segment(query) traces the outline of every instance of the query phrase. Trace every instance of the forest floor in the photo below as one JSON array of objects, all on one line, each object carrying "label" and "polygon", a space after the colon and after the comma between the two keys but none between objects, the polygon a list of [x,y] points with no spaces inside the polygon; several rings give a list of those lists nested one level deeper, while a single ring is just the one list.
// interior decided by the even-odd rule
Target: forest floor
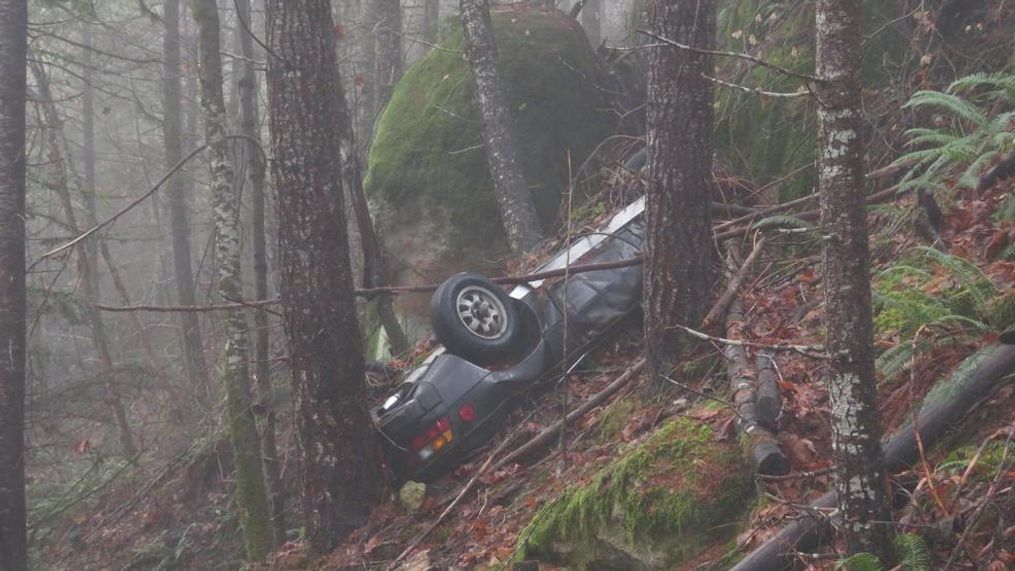
[{"label": "forest floor", "polygon": [[[502,568],[515,557],[518,536],[538,509],[575,484],[589,481],[602,467],[651,435],[665,419],[681,414],[712,425],[719,438],[735,439],[734,414],[727,406],[686,407],[703,393],[723,401],[728,391],[718,345],[701,346],[692,358],[709,365],[690,391],[674,386],[660,394],[633,381],[567,429],[567,439],[485,475],[401,563],[403,569]],[[232,505],[228,445],[213,439],[211,445],[128,485],[115,485],[101,495],[92,512],[70,512],[60,532],[63,540],[43,554],[55,568],[102,569],[237,568],[241,546]],[[924,535],[937,561],[955,560],[956,568],[1009,569],[1015,564],[1015,471],[1012,467],[1015,391],[1009,382],[978,410],[951,443],[973,451],[961,457],[943,448],[926,451],[926,459],[908,475],[920,481],[910,505],[896,513],[896,519]],[[506,438],[503,455],[520,446],[562,417],[565,385],[557,382],[527,396],[501,435],[471,461],[429,488],[419,507],[409,510],[393,491],[366,525],[326,558],[308,562],[301,541],[288,542],[266,566],[273,569],[387,569],[413,539],[430,527]],[[791,462],[792,473],[812,476],[757,482],[757,496],[768,499],[751,512],[749,521],[716,523],[738,525],[735,547],[747,553],[797,514],[796,504],[806,504],[827,491],[831,483],[831,446],[824,362],[798,353],[781,351],[777,359],[783,403],[777,438]],[[785,244],[771,249],[742,291],[746,338],[760,343],[820,345],[823,339],[819,250]],[[1015,220],[996,216],[1007,196],[1015,191],[1015,180],[1008,180],[980,196],[958,195],[945,209],[941,236],[950,254],[970,260],[1002,292],[1015,284],[1015,263],[998,254],[1015,243]],[[879,381],[879,401],[886,431],[898,429],[931,386],[977,349],[996,342],[996,334],[941,327],[916,332],[940,340]],[[640,349],[640,323],[630,323],[594,353],[592,363],[571,374],[566,384],[568,406],[572,409],[604,388],[637,361]],[[910,225],[884,232],[892,215],[876,209],[871,212],[875,274],[900,261],[921,242]],[[963,285],[946,267],[938,267],[919,280],[903,284],[932,296],[942,295]],[[728,540],[706,548],[682,569],[714,568],[732,546]],[[877,334],[876,345],[883,349],[907,342],[897,332]],[[1005,460],[980,461],[988,442],[1001,443]],[[890,205],[900,212],[917,209],[915,198],[906,195]],[[834,568],[835,561],[824,556],[806,561],[813,568]],[[994,470],[974,483],[966,482],[973,471]],[[610,409],[620,399],[628,402],[619,415]],[[965,524],[981,516],[990,526]],[[379,385],[372,391],[379,399],[387,389]],[[296,490],[288,469],[289,490]],[[988,499],[994,510],[981,509]]]}]

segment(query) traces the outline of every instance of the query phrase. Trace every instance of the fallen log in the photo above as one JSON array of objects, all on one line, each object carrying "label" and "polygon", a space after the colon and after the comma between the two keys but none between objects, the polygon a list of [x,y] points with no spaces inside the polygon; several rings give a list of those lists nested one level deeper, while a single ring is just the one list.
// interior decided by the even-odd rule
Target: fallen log
[{"label": "fallen log", "polygon": [[782,403],[778,383],[779,379],[775,366],[775,354],[767,351],[759,351],[755,358],[756,382],[756,409],[758,422],[774,431],[776,426],[776,422],[782,410]]},{"label": "fallen log", "polygon": [[[789,460],[780,448],[774,433],[760,422],[758,418],[756,376],[755,371],[751,370],[745,346],[738,345],[726,345],[723,351],[727,361],[727,371],[732,392],[733,403],[738,413],[737,426],[741,434],[741,447],[755,474],[768,475],[786,475],[790,469]],[[735,298],[727,315],[727,336],[733,338],[742,337],[743,316],[740,300]]]},{"label": "fallen log", "polygon": [[[967,359],[952,374],[952,379],[942,387],[943,394],[929,395],[917,416],[919,435],[925,447],[931,447],[938,443],[947,432],[1003,385],[1012,381],[1015,370],[1015,346],[1002,345],[982,350]],[[812,550],[832,537],[829,520],[823,513],[838,506],[837,494],[833,491],[825,494],[812,505],[812,510],[785,527],[733,567],[731,571],[777,571],[793,568],[796,560],[793,553]],[[906,469],[919,458],[917,439],[911,424],[907,424],[896,433],[884,448],[886,471],[893,473]]]}]

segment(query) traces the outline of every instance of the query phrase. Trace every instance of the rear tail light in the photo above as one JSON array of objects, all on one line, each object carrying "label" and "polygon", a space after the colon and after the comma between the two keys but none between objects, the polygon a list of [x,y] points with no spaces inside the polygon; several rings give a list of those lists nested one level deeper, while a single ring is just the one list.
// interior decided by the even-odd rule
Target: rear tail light
[{"label": "rear tail light", "polygon": [[410,441],[410,446],[411,450],[417,453],[420,460],[426,460],[443,448],[453,440],[453,434],[448,416],[444,417],[435,422],[425,433],[413,437]]}]

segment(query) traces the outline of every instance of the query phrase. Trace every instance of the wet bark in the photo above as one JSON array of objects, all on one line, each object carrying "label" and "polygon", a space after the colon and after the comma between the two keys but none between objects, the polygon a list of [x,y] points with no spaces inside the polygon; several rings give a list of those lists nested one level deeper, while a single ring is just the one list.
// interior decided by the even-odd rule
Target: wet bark
[{"label": "wet bark", "polygon": [[824,81],[817,85],[820,223],[824,238],[823,269],[828,353],[832,356],[829,395],[832,412],[833,452],[838,467],[836,487],[843,518],[841,526],[850,552],[870,552],[887,564],[893,559],[890,526],[873,522],[890,520],[891,515],[886,498],[880,422],[876,400],[867,221],[865,206],[860,74],[861,56],[860,3],[854,2],[819,1],[816,10],[816,75]]},{"label": "wet bark", "polygon": [[[401,76],[403,64],[402,51],[402,21],[400,0],[372,0],[367,3],[367,16],[366,23],[370,28],[374,56],[372,73],[375,106],[373,121],[380,114],[390,97],[395,84]],[[364,135],[369,137],[370,133]]]},{"label": "wet bark", "polygon": [[[165,26],[165,34],[163,38],[163,131],[166,169],[172,168],[182,157],[183,142],[181,130],[183,123],[181,104],[182,98],[180,57],[180,0],[165,0],[163,19]],[[166,184],[172,240],[173,263],[177,301],[180,305],[195,305],[196,297],[190,247],[189,217],[186,200],[187,191],[184,176],[179,173],[169,179]],[[204,353],[199,316],[182,312],[179,317],[181,328],[181,340],[184,356],[185,370],[192,387],[198,395],[207,395],[210,386],[208,368]]]},{"label": "wet bark", "polygon": [[328,0],[268,0],[266,4],[267,42],[280,57],[268,59],[268,108],[273,160],[272,177],[278,193],[280,294],[288,339],[295,421],[297,425],[300,489],[307,535],[312,552],[323,553],[364,522],[383,492],[377,444],[365,405],[365,380],[361,341],[354,304],[343,189],[343,164],[355,154],[342,141],[350,117],[344,101],[336,59],[333,25]]},{"label": "wet bark", "polygon": [[4,459],[0,464],[0,566],[6,571],[22,571],[27,569],[27,539],[26,535],[24,426],[26,318],[25,265],[25,131],[27,20],[27,5],[25,0],[0,0],[0,89],[0,348],[0,425],[0,447]]},{"label": "wet bark", "polygon": [[[215,0],[192,0],[191,7],[198,31],[199,69],[201,101],[211,173],[210,181],[216,234],[215,251],[218,262],[218,291],[224,300],[242,299],[241,255],[237,202],[232,183],[233,174],[228,155],[225,108],[223,95],[219,19]],[[249,365],[249,349],[246,320],[243,310],[233,310],[223,314],[226,338],[221,367],[226,391],[227,418],[233,447],[236,469],[237,503],[244,532],[248,560],[261,561],[270,549],[272,540],[259,441],[253,412]]]},{"label": "wet bark", "polygon": [[[649,50],[648,117],[649,179],[646,212],[647,229],[644,306],[645,310],[645,353],[650,374],[655,379],[671,371],[690,341],[674,324],[696,327],[708,309],[712,283],[711,266],[714,250],[711,231],[712,159],[712,86],[701,74],[711,72],[712,57],[670,47],[656,47]],[[715,10],[712,0],[653,0],[649,5],[651,29],[658,34],[681,43],[708,49],[712,48],[715,34]]]},{"label": "wet bark", "polygon": [[[265,178],[266,168],[259,148],[253,141],[260,141],[257,79],[253,63],[255,56],[252,37],[241,29],[236,32],[237,48],[243,59],[235,59],[236,92],[239,100],[240,122],[240,133],[249,139],[241,143],[246,164],[245,170],[251,185],[250,199],[252,214],[252,249],[254,276],[255,301],[268,299],[268,273],[265,226]],[[286,540],[285,505],[285,492],[281,480],[281,472],[276,437],[276,418],[271,396],[273,391],[269,359],[269,332],[268,313],[262,310],[254,312],[255,346],[255,377],[258,390],[258,405],[261,427],[260,441],[271,508],[271,519],[274,548],[280,547]],[[250,25],[250,0],[236,0],[237,16]]]},{"label": "wet bark", "polygon": [[422,0],[424,4],[424,40],[430,43],[436,43],[438,39],[438,35],[440,20],[440,5],[439,0]]},{"label": "wet bark", "polygon": [[598,49],[602,42],[602,30],[603,0],[585,0],[580,13],[580,20],[590,44],[593,49]]},{"label": "wet bark", "polygon": [[[126,412],[114,381],[115,367],[109,340],[101,314],[92,304],[101,303],[98,290],[97,268],[92,265],[94,246],[88,247],[88,241],[77,250],[77,268],[83,296],[90,302],[85,311],[99,363],[104,387],[103,399],[109,407],[118,430],[122,452],[128,458],[133,459],[137,453]],[[69,190],[69,171],[67,146],[62,131],[62,121],[55,107],[47,75],[40,62],[32,62],[31,67],[41,101],[41,106],[46,123],[45,135],[48,152],[47,158],[52,175],[48,185],[59,198],[68,229],[77,236],[81,231]]]},{"label": "wet bark", "polygon": [[523,170],[517,137],[506,99],[505,87],[498,69],[498,54],[491,20],[488,0],[461,0],[461,15],[465,33],[465,55],[471,66],[475,85],[474,97],[484,123],[486,152],[502,222],[507,234],[509,244],[513,252],[521,254],[531,251],[542,239],[542,229]]}]

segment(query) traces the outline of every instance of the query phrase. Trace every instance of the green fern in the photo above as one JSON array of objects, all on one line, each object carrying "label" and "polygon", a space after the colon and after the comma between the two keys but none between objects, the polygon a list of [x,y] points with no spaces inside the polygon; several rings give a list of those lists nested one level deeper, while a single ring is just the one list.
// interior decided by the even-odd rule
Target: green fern
[{"label": "green fern", "polygon": [[912,149],[898,158],[893,165],[910,167],[900,183],[900,190],[914,187],[941,188],[944,177],[959,165],[966,165],[958,177],[958,186],[975,188],[982,172],[1000,156],[1015,147],[1015,135],[1011,131],[1011,124],[1015,116],[1013,110],[991,116],[990,109],[998,102],[1009,105],[1015,104],[1015,75],[989,75],[980,73],[968,76],[955,81],[943,92],[925,90],[916,92],[903,107],[910,109],[932,109],[949,120],[947,125],[935,128],[919,127],[906,131],[907,147]]},{"label": "green fern", "polygon": [[858,553],[842,560],[838,564],[838,568],[848,571],[884,571],[884,567],[880,561],[875,555],[868,553]]},{"label": "green fern", "polygon": [[916,534],[910,533],[897,536],[895,540],[895,545],[896,551],[902,571],[931,571],[931,558],[930,553],[922,537]]}]

